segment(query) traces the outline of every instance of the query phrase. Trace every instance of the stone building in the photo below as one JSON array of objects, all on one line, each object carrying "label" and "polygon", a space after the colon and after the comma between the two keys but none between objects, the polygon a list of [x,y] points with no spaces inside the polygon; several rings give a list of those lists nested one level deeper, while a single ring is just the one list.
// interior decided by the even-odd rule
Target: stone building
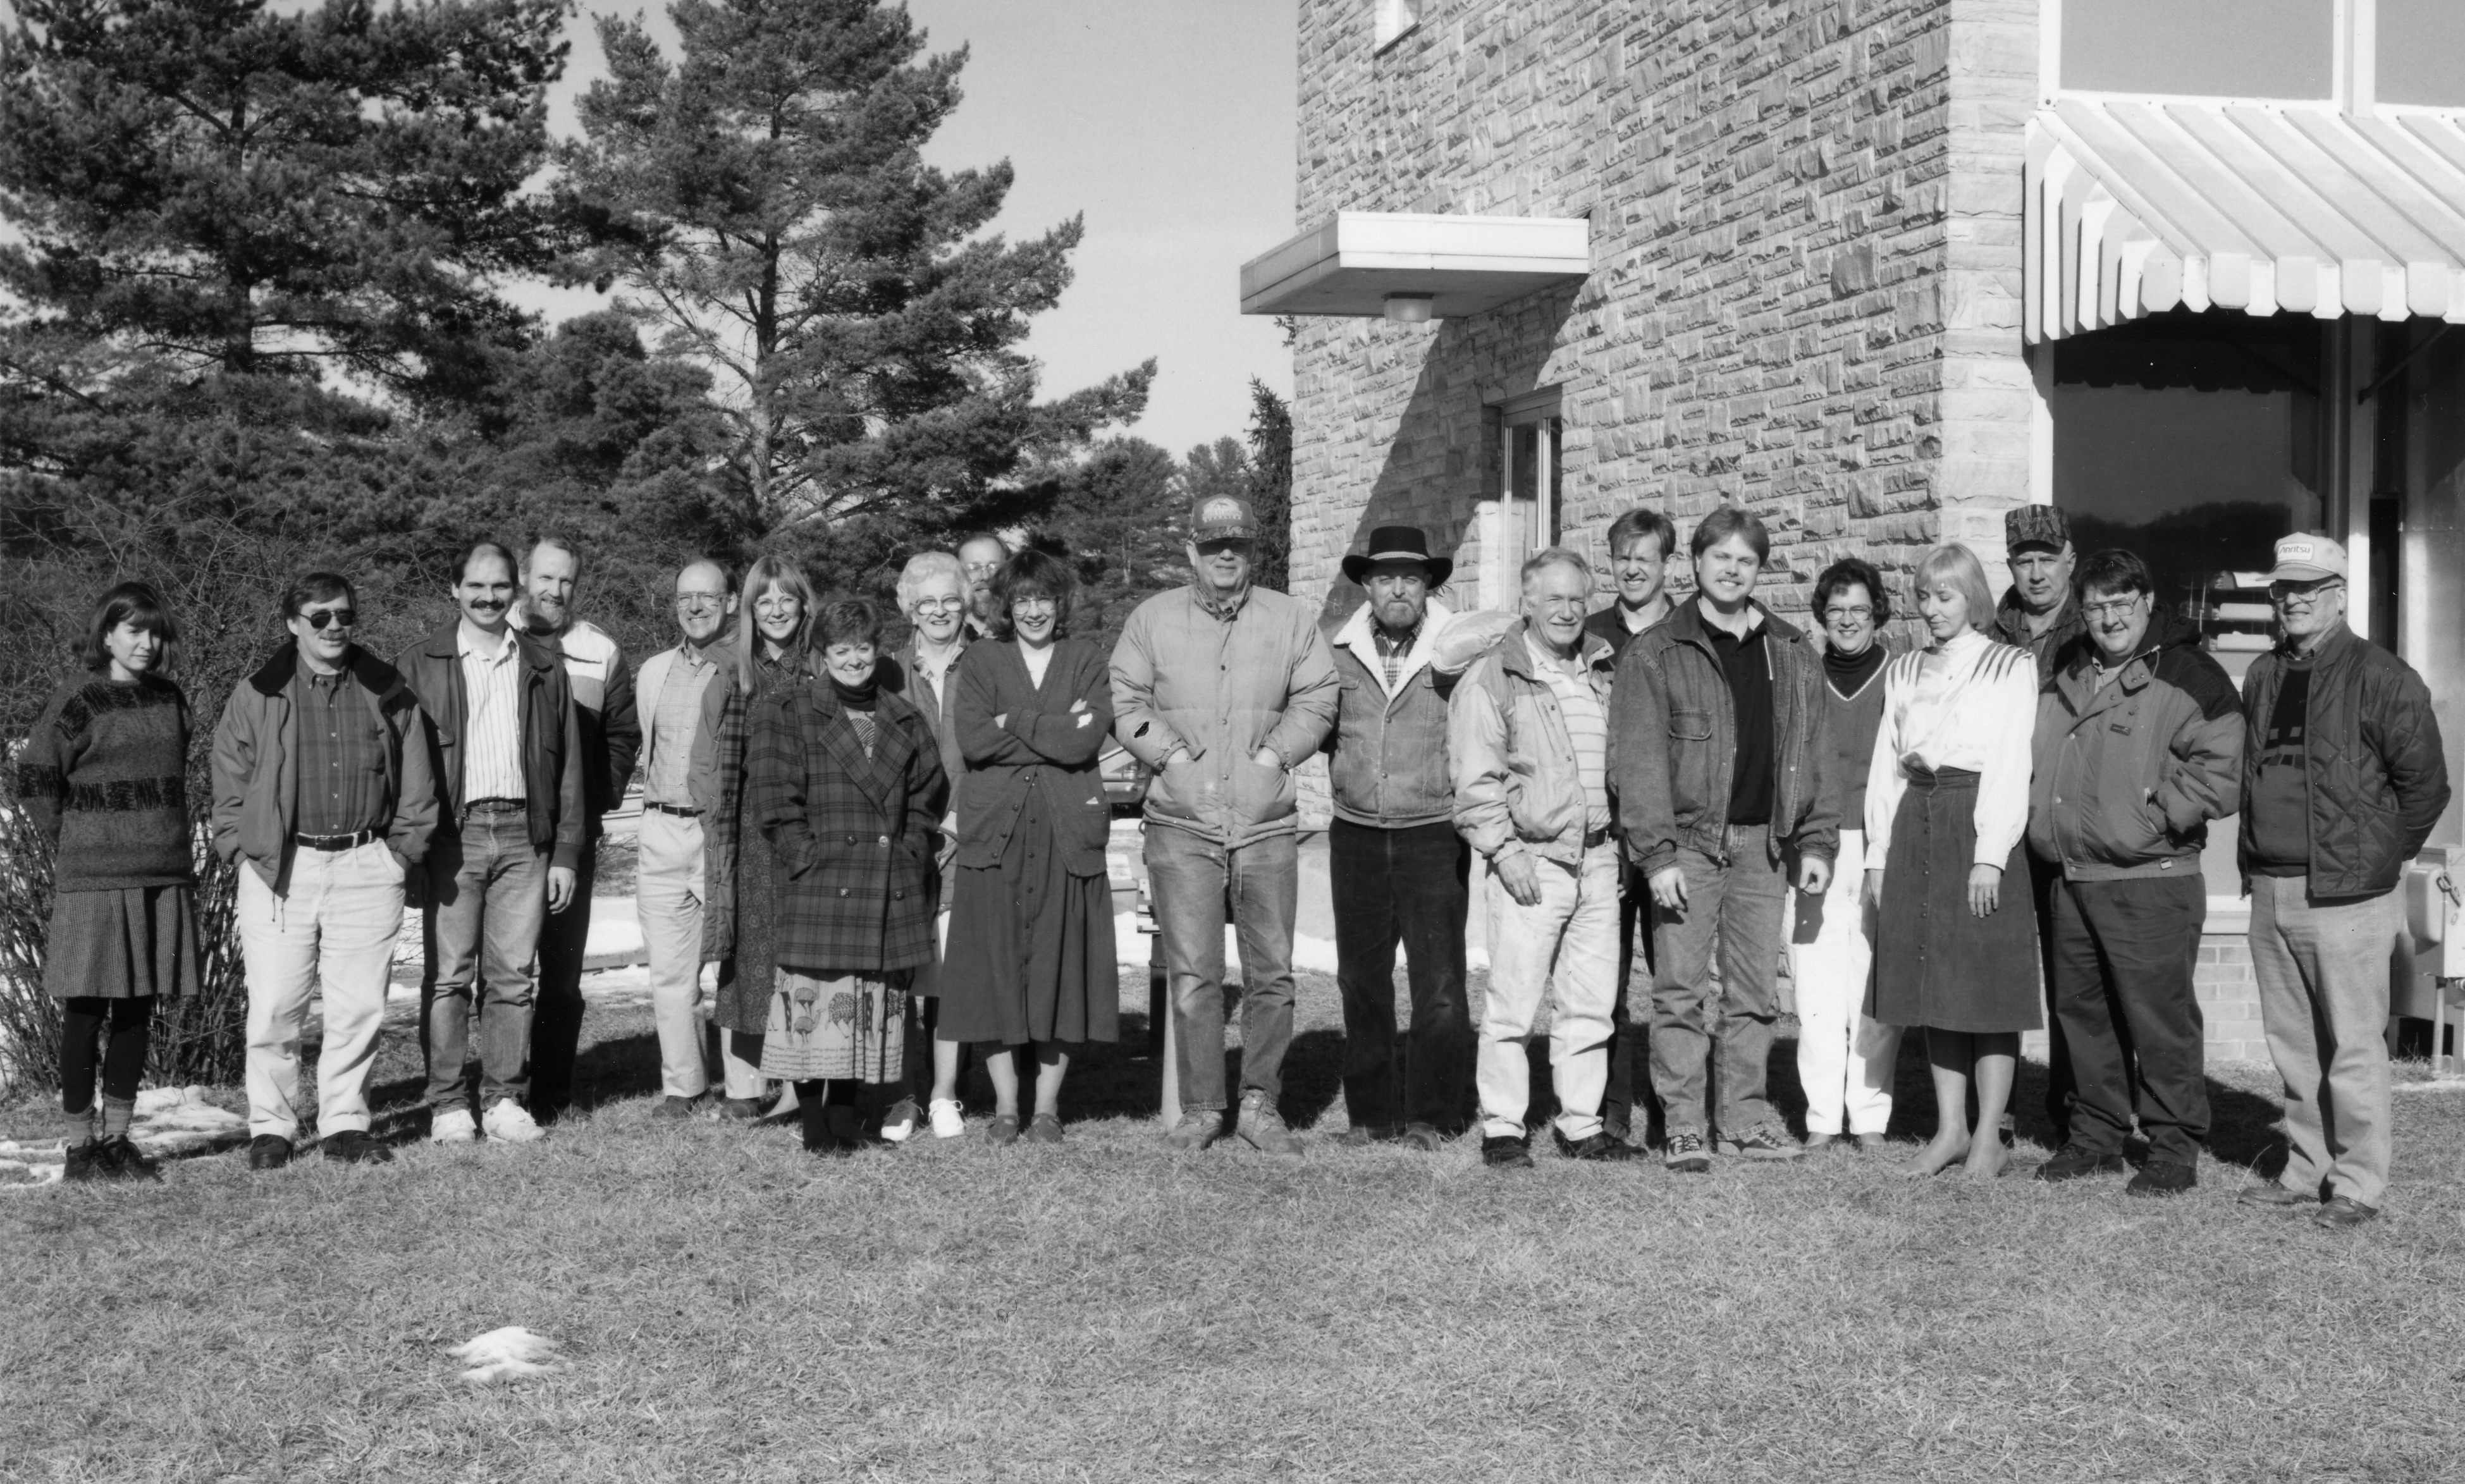
[{"label": "stone building", "polygon": [[[2200,618],[2237,676],[2268,637],[2248,579],[2286,529],[2330,530],[2353,554],[2354,623],[2430,677],[2459,779],[2465,771],[2465,5],[2427,0],[1299,0],[1299,236],[1244,268],[1244,312],[1297,317],[1292,585],[1339,614],[1357,603],[1337,564],[1378,522],[1414,521],[1457,559],[1456,604],[1505,608],[1521,557],[1554,541],[1601,558],[1605,524],[1629,505],[1654,503],[1684,529],[1721,502],[1756,509],[1776,537],[1762,597],[1802,618],[1815,573],[1839,555],[1865,555],[1897,581],[1928,545],[1965,541],[2000,574],[2004,510],[2032,500],[2067,509],[2083,546],[2130,544],[2152,563],[2166,602]],[[2229,836],[2209,857],[2211,908],[2202,971],[2214,1054],[2264,1060]],[[2458,843],[2454,810],[2433,845]]]}]

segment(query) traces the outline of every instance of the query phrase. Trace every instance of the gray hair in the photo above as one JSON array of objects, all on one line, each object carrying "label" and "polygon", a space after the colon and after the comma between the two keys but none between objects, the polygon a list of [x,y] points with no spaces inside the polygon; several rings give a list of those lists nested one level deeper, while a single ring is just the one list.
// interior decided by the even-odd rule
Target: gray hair
[{"label": "gray hair", "polygon": [[1588,587],[1593,582],[1594,574],[1587,560],[1572,549],[1562,546],[1551,546],[1535,553],[1521,565],[1519,581],[1519,587],[1526,590],[1535,575],[1551,565],[1563,565],[1575,571],[1583,577]]},{"label": "gray hair", "polygon": [[1966,599],[1969,627],[1981,632],[1989,631],[1995,620],[1996,604],[1980,560],[1966,545],[1955,543],[1938,546],[1929,550],[1917,565],[1914,586],[1920,596],[1939,577],[1946,579]]},{"label": "gray hair", "polygon": [[902,613],[911,612],[925,582],[933,577],[947,576],[958,582],[962,596],[966,594],[967,587],[961,563],[956,555],[949,551],[930,550],[910,557],[896,581],[896,598]]}]

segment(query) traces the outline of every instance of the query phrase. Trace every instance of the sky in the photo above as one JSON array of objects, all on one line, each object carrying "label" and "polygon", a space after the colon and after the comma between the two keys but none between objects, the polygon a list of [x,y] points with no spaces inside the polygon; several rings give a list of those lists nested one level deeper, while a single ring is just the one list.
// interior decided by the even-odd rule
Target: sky
[{"label": "sky", "polygon": [[[907,0],[934,53],[968,46],[963,102],[926,148],[929,164],[952,169],[1010,160],[1016,180],[992,231],[1024,238],[1083,212],[1086,235],[1073,258],[1077,278],[1056,308],[1036,319],[1025,349],[1043,364],[1043,394],[1055,397],[1156,357],[1160,368],[1146,414],[1129,431],[1174,453],[1246,431],[1253,375],[1288,397],[1292,362],[1271,320],[1238,315],[1237,268],[1295,233],[1296,7],[1294,0]],[[573,133],[572,97],[605,71],[588,14],[575,24],[567,77],[551,97],[551,127]],[[664,31],[661,6],[587,0],[586,11],[645,16]],[[554,295],[540,301],[554,316],[588,306],[588,295]]]}]

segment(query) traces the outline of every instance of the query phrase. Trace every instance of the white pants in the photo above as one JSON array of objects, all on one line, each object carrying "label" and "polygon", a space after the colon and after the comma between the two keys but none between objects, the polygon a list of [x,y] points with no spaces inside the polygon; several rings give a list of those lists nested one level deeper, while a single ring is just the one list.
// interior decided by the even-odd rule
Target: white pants
[{"label": "white pants", "polygon": [[1800,1030],[1797,1056],[1798,1075],[1808,1102],[1806,1120],[1809,1135],[1841,1135],[1845,1110],[1848,1133],[1879,1135],[1885,1131],[1892,1111],[1892,1085],[1901,1029],[1874,1021],[1864,1013],[1873,964],[1873,911],[1859,903],[1866,865],[1863,831],[1843,829],[1831,885],[1818,902],[1799,896],[1791,950]]},{"label": "white pants", "polygon": [[702,949],[705,889],[704,832],[700,821],[644,808],[637,833],[636,910],[648,960],[648,977],[660,1060],[662,1092],[666,1096],[698,1097],[709,1091],[710,1080],[704,1053],[705,1025],[696,1013]]},{"label": "white pants", "polygon": [[341,853],[294,848],[287,893],[278,895],[244,861],[239,870],[235,912],[248,988],[245,1066],[251,1134],[298,1141],[302,1119],[298,1049],[309,1001],[322,996],[323,1031],[318,1070],[317,1127],[321,1138],[371,1126],[366,1093],[384,1015],[394,949],[405,909],[405,868],[386,843],[376,840]]},{"label": "white pants", "polygon": [[1580,870],[1533,856],[1541,887],[1540,902],[1527,907],[1513,900],[1493,870],[1488,878],[1491,963],[1478,1032],[1477,1076],[1485,1137],[1522,1138],[1529,1096],[1529,1070],[1525,1051],[1544,994],[1554,988],[1554,1008],[1549,1033],[1552,1080],[1561,1110],[1555,1125],[1567,1140],[1578,1141],[1600,1132],[1619,957],[1618,850],[1613,842],[1606,842],[1586,853]]}]

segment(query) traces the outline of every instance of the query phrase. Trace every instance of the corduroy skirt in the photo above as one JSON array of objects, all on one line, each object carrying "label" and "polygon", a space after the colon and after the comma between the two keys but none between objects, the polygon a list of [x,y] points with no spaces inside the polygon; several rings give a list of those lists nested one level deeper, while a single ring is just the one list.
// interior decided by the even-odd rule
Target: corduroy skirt
[{"label": "corduroy skirt", "polygon": [[1981,919],[1969,908],[1966,883],[1975,859],[1978,776],[1969,770],[1946,769],[1912,774],[1896,812],[1887,853],[1876,948],[1876,977],[1867,1013],[1880,1023],[1971,1033],[2017,1032],[2042,1026],[2039,958],[2024,843],[2015,845],[2005,864],[1996,911]]}]

